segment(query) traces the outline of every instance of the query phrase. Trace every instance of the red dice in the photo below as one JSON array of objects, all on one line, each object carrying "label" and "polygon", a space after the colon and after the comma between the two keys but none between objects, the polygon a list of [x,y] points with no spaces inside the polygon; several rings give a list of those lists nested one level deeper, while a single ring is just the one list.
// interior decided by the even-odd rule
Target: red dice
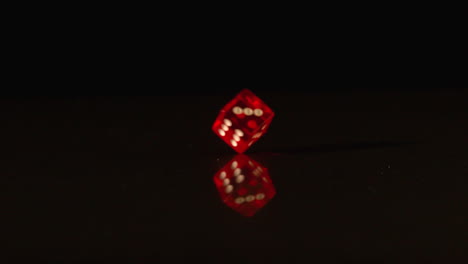
[{"label": "red dice", "polygon": [[243,153],[264,134],[265,134],[274,116],[274,112],[259,98],[248,89],[244,89],[222,108],[211,129],[226,143],[238,153]]},{"label": "red dice", "polygon": [[217,189],[224,203],[242,215],[249,217],[253,216],[256,212],[265,206],[275,195],[276,191],[268,173],[267,169],[255,161],[244,155],[238,155],[229,162],[220,170],[216,173],[213,179]]}]

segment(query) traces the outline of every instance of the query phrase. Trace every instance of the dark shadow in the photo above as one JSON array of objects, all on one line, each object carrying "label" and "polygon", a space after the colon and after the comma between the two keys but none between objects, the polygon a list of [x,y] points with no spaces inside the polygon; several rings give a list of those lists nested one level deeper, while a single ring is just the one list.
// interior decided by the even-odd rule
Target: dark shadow
[{"label": "dark shadow", "polygon": [[377,141],[373,142],[365,141],[361,141],[357,142],[347,142],[324,144],[320,144],[309,146],[288,146],[272,149],[271,150],[265,149],[258,149],[257,151],[249,153],[255,155],[261,154],[284,155],[282,154],[291,155],[299,155],[317,153],[323,153],[338,152],[349,151],[366,150],[388,148],[405,147],[413,145],[421,144],[423,142],[415,141]]}]

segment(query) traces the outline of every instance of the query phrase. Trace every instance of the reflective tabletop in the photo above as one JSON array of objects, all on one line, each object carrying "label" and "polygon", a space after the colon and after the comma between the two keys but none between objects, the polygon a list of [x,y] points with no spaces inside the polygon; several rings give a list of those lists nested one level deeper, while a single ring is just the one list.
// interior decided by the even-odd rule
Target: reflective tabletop
[{"label": "reflective tabletop", "polygon": [[96,97],[55,97],[3,98],[0,105],[2,127],[0,134],[2,163],[0,167],[2,222],[0,229],[6,260],[44,260],[63,263],[110,260],[137,263],[147,260],[158,263],[203,261],[217,263],[412,263],[418,261],[448,263],[465,258],[468,251],[468,119],[467,93],[463,91],[404,91],[337,93],[296,93],[259,91],[258,95],[274,109],[276,115],[267,133],[243,154],[237,154],[212,131],[211,127],[220,109],[233,97],[232,93],[203,96]]}]

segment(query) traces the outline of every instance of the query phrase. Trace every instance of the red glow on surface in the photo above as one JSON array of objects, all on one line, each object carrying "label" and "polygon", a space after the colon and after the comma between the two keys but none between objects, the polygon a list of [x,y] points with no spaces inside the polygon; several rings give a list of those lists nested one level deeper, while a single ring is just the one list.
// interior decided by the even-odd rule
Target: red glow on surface
[{"label": "red glow on surface", "polygon": [[[263,167],[259,163],[244,155],[238,155],[230,161],[220,170],[213,177],[214,182],[222,200],[225,204],[243,216],[250,217],[254,215],[262,208],[277,194],[269,175],[267,168]],[[236,176],[236,169],[239,169]]]}]

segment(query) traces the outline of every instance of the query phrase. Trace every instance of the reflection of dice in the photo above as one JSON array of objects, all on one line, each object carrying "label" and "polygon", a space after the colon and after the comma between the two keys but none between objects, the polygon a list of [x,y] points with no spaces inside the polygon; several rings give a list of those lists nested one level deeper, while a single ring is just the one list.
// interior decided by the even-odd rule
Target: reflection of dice
[{"label": "reflection of dice", "polygon": [[237,152],[242,153],[244,152],[264,134],[265,134],[274,116],[274,112],[259,98],[247,89],[243,89],[237,96],[222,108],[212,127],[212,129],[217,135]]},{"label": "reflection of dice", "polygon": [[276,192],[268,173],[267,169],[255,161],[244,155],[238,155],[229,162],[219,171],[215,175],[213,179],[223,202],[236,211],[245,216],[253,216],[257,211],[263,207],[275,196]]}]

